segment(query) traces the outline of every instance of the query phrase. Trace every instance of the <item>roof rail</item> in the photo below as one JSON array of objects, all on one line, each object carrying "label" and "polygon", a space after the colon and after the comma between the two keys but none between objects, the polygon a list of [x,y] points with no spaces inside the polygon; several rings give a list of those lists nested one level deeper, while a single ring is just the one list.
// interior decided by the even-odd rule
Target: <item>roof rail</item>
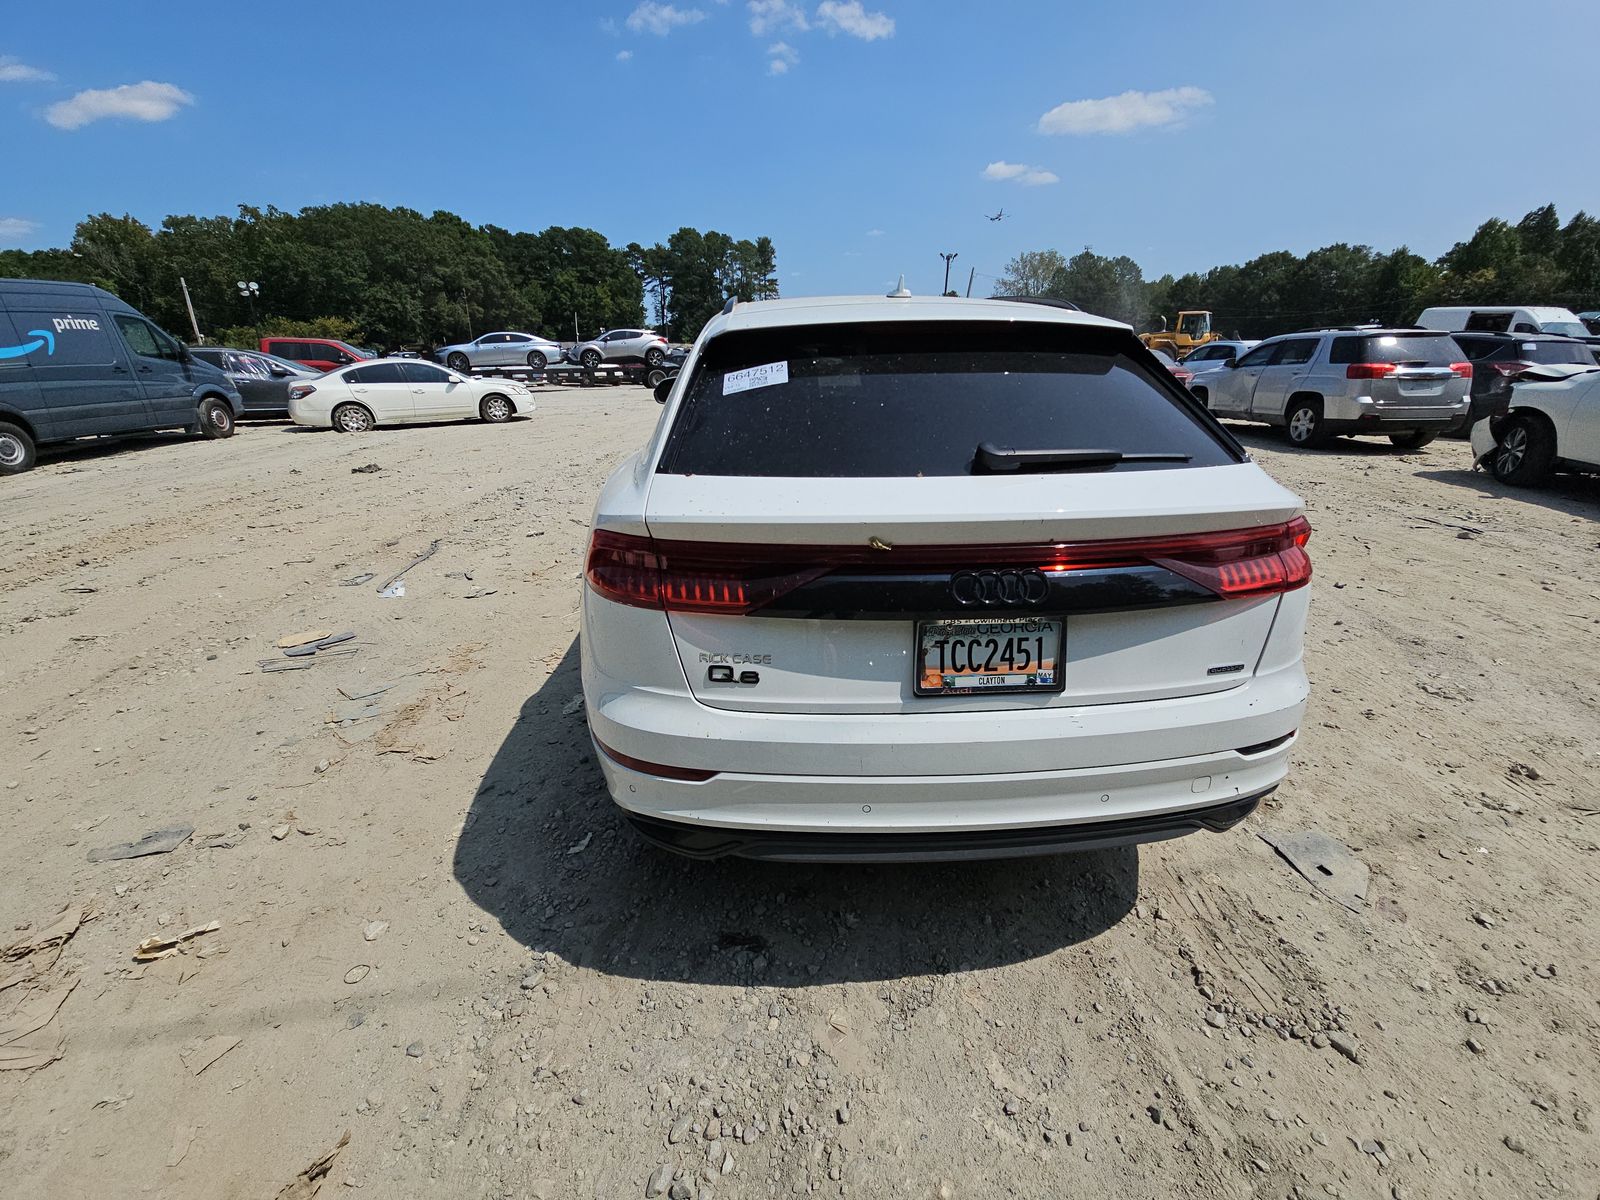
[{"label": "roof rail", "polygon": [[1068,300],[1048,297],[1017,295],[1006,295],[990,297],[995,300],[1042,305],[1080,312],[1084,311],[1077,303]]},{"label": "roof rail", "polygon": [[[1336,332],[1357,332],[1381,329],[1402,330],[1423,330],[1428,328],[1421,325],[1378,322],[1374,321],[1361,324],[1313,327],[1292,331],[1295,334],[1302,334]],[[1429,332],[1442,332],[1434,329]]]}]

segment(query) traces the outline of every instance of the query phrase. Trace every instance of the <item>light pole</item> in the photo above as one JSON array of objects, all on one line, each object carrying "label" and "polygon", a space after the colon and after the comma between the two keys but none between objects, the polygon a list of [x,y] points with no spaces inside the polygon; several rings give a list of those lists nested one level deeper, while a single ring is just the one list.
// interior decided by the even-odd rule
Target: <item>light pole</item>
[{"label": "light pole", "polygon": [[949,277],[951,264],[954,259],[958,257],[958,253],[954,252],[946,253],[941,252],[940,256],[944,261],[945,270],[944,275],[944,285],[941,294],[948,294],[949,290]]},{"label": "light pole", "polygon": [[252,325],[257,324],[256,305],[256,299],[260,293],[259,283],[252,281],[237,281],[236,285],[240,295],[246,298],[249,302],[252,320]]}]

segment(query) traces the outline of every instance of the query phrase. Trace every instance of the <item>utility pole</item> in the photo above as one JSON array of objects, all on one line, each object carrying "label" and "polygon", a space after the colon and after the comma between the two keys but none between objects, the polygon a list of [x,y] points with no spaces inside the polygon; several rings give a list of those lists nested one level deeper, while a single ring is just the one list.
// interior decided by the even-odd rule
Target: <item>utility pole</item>
[{"label": "utility pole", "polygon": [[970,298],[972,288],[975,277],[975,266],[969,271],[969,281],[966,290],[965,297]]},{"label": "utility pole", "polygon": [[180,284],[193,331],[196,345],[201,345],[204,341],[199,330],[195,312],[185,278],[180,275]]},{"label": "utility pole", "polygon": [[951,262],[958,257],[958,253],[954,252],[947,253],[941,252],[939,256],[944,260],[944,285],[941,294],[947,294],[949,290],[949,277]]}]

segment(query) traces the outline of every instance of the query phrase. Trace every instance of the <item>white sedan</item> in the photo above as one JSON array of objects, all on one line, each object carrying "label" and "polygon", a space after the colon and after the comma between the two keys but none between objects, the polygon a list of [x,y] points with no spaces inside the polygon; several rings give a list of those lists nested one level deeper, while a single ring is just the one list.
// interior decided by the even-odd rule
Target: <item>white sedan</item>
[{"label": "white sedan", "polygon": [[530,388],[510,380],[469,378],[438,366],[413,359],[377,359],[331,371],[315,379],[295,383],[289,390],[289,415],[297,424],[361,433],[381,424],[442,422],[476,417],[495,424],[535,409]]}]

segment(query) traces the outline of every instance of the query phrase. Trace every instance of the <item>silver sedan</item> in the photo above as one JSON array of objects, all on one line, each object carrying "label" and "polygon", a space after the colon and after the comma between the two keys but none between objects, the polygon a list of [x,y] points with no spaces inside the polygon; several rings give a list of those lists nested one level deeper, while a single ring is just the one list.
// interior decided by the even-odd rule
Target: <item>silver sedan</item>
[{"label": "silver sedan", "polygon": [[525,333],[504,331],[484,334],[471,342],[440,347],[434,354],[435,360],[459,372],[488,367],[519,367],[541,370],[551,362],[561,363],[564,355],[560,343]]}]

